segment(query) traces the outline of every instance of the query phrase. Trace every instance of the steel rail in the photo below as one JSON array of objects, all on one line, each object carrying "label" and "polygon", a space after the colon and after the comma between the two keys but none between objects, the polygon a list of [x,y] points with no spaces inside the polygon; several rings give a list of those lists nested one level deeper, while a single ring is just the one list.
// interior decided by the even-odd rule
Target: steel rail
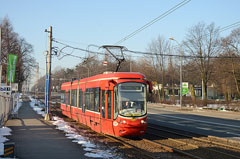
[{"label": "steel rail", "polygon": [[[221,143],[219,143],[217,142],[204,139],[202,139],[188,135],[184,134],[182,134],[175,132],[167,130],[165,130],[149,126],[147,127],[153,129],[157,130],[162,131],[169,133],[175,134],[181,136],[182,136],[196,140],[203,142],[206,142],[207,143],[216,145],[225,147],[230,149],[234,149],[240,151],[240,147],[233,146]],[[214,136],[205,136],[207,137],[214,138]],[[219,138],[217,139],[221,139],[223,140],[225,139]]]},{"label": "steel rail", "polygon": [[108,135],[103,135],[106,137],[114,141],[119,142],[129,148],[131,148],[140,153],[144,155],[150,159],[158,159],[158,158],[150,154],[148,154],[150,153],[133,145],[129,143],[128,143],[120,138],[121,137],[116,137]]},{"label": "steel rail", "polygon": [[169,152],[173,152],[178,153],[182,155],[184,155],[193,159],[204,159],[200,157],[199,157],[183,151],[167,145],[154,141],[148,140],[149,139],[144,139],[145,141],[153,144],[157,144],[159,147],[159,145],[166,149],[167,150],[169,150]]},{"label": "steel rail", "polygon": [[[169,138],[166,136],[152,133],[146,132],[149,134],[164,138],[169,139],[167,140],[173,141],[179,143],[185,144],[190,146],[197,147],[210,151],[220,154],[234,158],[239,159],[240,159],[240,157],[238,156],[233,155],[223,152],[204,147],[191,144],[190,144],[186,142],[180,141],[175,139]],[[163,131],[169,133],[170,133],[181,136],[186,137],[190,139],[199,141],[203,142],[207,142],[208,144],[212,144],[214,143],[207,141],[209,140],[199,139],[195,137],[192,137],[188,135],[178,133],[167,130],[163,130],[158,128],[148,126],[148,128],[154,129],[159,131]],[[222,146],[221,144],[218,146]]]}]

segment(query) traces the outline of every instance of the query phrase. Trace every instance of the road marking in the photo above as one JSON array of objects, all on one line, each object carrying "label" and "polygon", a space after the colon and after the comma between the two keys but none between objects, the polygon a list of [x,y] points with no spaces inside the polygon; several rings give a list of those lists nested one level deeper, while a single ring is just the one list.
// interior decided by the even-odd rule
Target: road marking
[{"label": "road marking", "polygon": [[228,134],[235,135],[236,136],[240,136],[239,134],[229,132],[225,132]]},{"label": "road marking", "polygon": [[166,115],[158,114],[158,116],[170,117],[171,118],[180,119],[192,121],[204,123],[216,125],[225,126],[229,127],[240,128],[240,126],[225,124],[219,123],[215,123],[206,121],[202,121],[193,119],[186,118],[173,116],[169,115]]},{"label": "road marking", "polygon": [[[200,127],[195,127],[198,129],[208,130],[212,130],[214,129]],[[216,131],[215,129],[214,131]]]}]

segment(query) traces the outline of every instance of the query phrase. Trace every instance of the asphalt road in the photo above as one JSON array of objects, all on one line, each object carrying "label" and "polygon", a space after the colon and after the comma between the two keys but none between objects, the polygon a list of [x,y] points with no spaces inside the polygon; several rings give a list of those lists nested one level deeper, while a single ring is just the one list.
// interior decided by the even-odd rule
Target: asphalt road
[{"label": "asphalt road", "polygon": [[240,141],[240,112],[229,112],[225,111],[207,110],[195,108],[184,108],[180,109],[180,107],[176,106],[169,106],[158,104],[148,104],[148,123],[158,124],[162,126],[165,126],[173,128],[178,129],[194,132],[199,134],[216,136],[219,137],[227,138]]}]

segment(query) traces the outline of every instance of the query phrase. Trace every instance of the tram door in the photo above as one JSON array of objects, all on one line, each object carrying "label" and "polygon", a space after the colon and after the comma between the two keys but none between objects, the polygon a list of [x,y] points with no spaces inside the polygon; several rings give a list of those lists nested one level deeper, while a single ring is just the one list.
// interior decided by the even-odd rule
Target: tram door
[{"label": "tram door", "polygon": [[101,117],[101,129],[103,133],[113,134],[112,119],[112,91],[107,91],[103,90],[102,93],[102,108],[101,112],[102,110]]},{"label": "tram door", "polygon": [[95,131],[98,132],[100,132],[101,123],[99,122],[101,121],[100,118],[100,96],[101,98],[100,94],[101,96],[100,92],[100,88],[98,87],[99,88],[94,88],[94,99],[95,97],[94,102],[95,100],[94,105],[95,103],[94,107],[94,111],[97,113],[94,113],[94,123],[91,123],[95,125],[93,126]]},{"label": "tram door", "polygon": [[83,122],[83,101],[84,97],[83,99],[83,93],[82,89],[79,89],[79,93],[78,100],[79,101],[78,104],[78,119],[82,124]]},{"label": "tram door", "polygon": [[66,109],[66,113],[69,118],[71,118],[71,105],[70,107],[71,103],[70,104],[71,101],[71,97],[70,99],[71,95],[70,97],[71,93],[70,90],[68,90],[67,95],[67,100]]}]

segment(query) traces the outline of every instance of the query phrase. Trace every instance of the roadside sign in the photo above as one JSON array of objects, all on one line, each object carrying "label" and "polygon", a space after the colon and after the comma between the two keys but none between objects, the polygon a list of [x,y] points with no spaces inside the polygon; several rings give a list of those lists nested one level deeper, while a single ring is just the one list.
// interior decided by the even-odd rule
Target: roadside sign
[{"label": "roadside sign", "polygon": [[189,93],[188,84],[188,82],[182,82],[182,95],[185,95]]},{"label": "roadside sign", "polygon": [[6,92],[11,93],[11,87],[9,86],[1,86],[0,88],[0,92]]},{"label": "roadside sign", "polygon": [[103,64],[105,66],[107,66],[108,62],[106,61],[104,61]]},{"label": "roadside sign", "polygon": [[11,85],[12,89],[11,87],[12,91],[13,91],[17,92],[18,90],[18,83],[11,83]]}]

